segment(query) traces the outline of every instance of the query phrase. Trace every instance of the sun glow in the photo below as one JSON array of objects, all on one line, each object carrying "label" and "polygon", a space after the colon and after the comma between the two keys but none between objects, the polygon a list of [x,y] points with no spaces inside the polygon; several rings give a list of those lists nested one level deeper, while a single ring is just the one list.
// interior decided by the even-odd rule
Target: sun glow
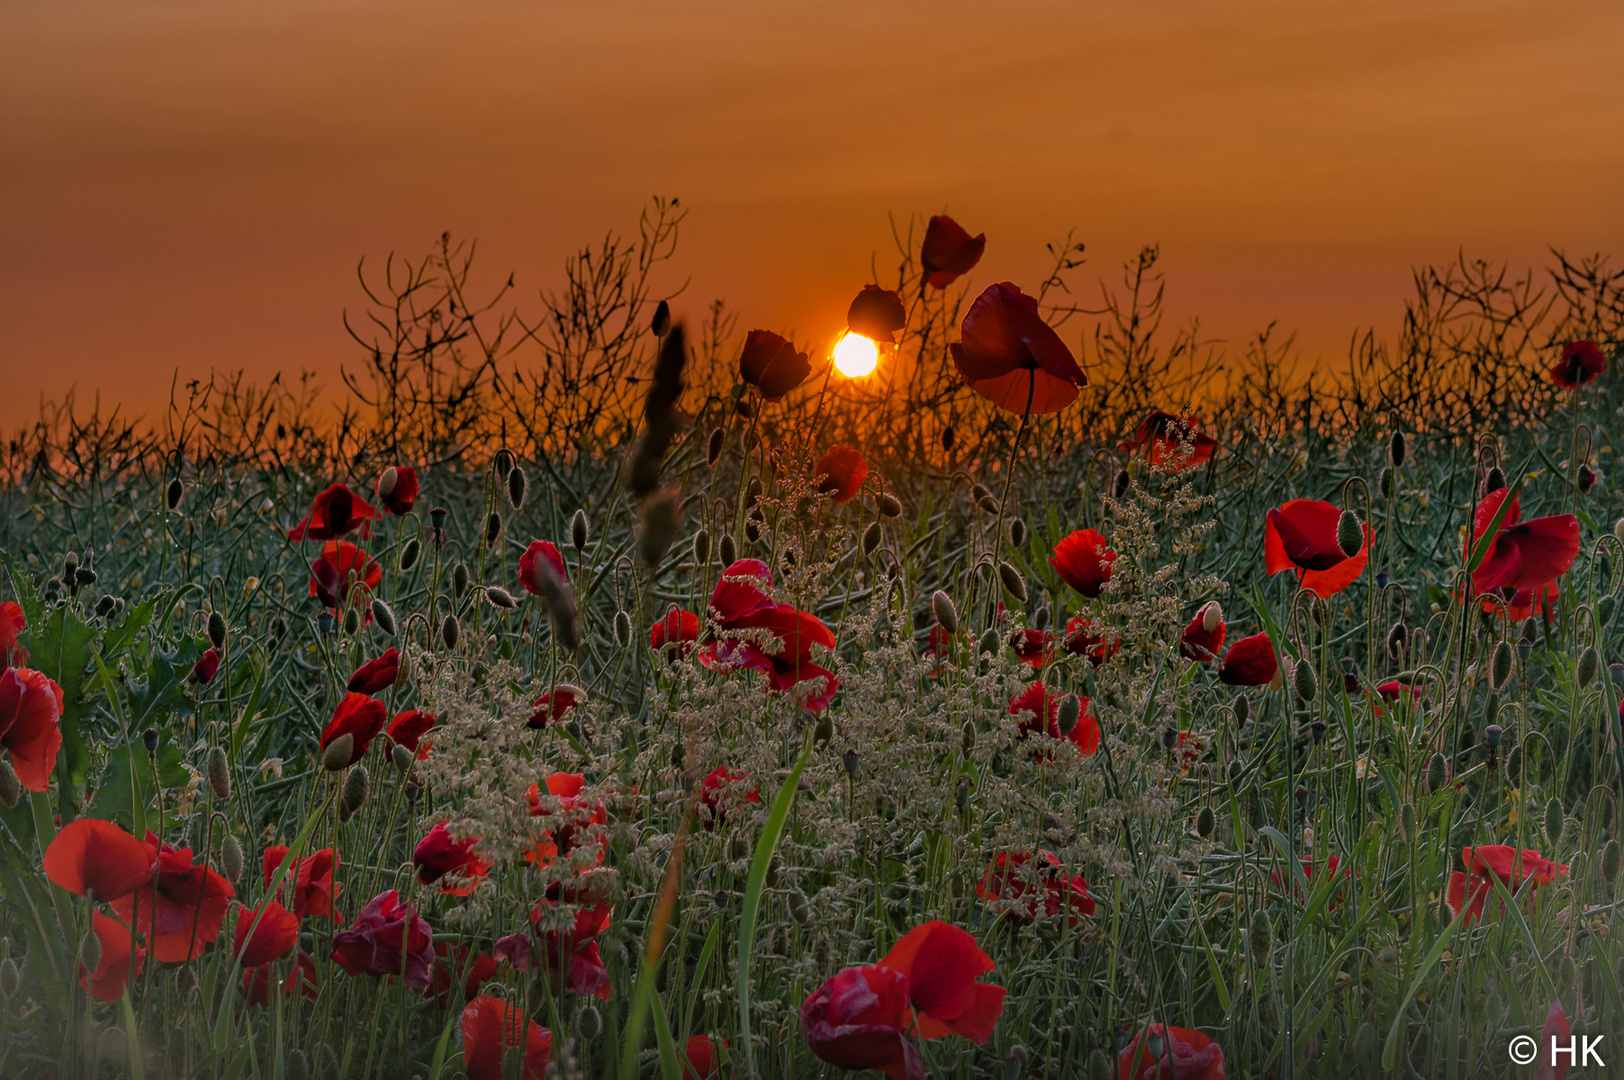
[{"label": "sun glow", "polygon": [[842,337],[833,350],[833,361],[837,369],[844,375],[850,378],[860,378],[870,375],[876,369],[878,361],[878,350],[876,344],[868,338],[855,333],[848,333]]}]

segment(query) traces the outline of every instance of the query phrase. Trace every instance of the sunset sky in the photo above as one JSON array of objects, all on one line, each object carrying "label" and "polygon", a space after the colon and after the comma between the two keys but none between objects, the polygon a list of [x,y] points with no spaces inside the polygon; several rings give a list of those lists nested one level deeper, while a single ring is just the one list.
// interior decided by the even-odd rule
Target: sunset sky
[{"label": "sunset sky", "polygon": [[1624,255],[1624,8],[1615,1],[1269,0],[684,2],[244,0],[7,0],[0,12],[0,420],[8,430],[69,389],[151,416],[165,401],[173,372],[319,370],[335,385],[338,364],[358,358],[340,317],[358,306],[357,259],[423,253],[443,230],[477,239],[491,280],[516,270],[522,305],[556,282],[562,257],[612,228],[629,228],[652,193],[678,196],[691,210],[667,286],[692,281],[675,307],[694,316],[721,296],[751,325],[826,342],[878,251],[889,262],[889,216],[948,211],[989,242],[973,282],[1035,283],[1044,273],[1044,244],[1075,226],[1088,247],[1090,278],[1108,275],[1144,241],[1161,244],[1175,316],[1200,315],[1210,335],[1239,342],[1271,320],[1298,332],[1304,356],[1341,356],[1355,326],[1395,327],[1412,265],[1467,253],[1521,265],[1540,262],[1547,247]]}]

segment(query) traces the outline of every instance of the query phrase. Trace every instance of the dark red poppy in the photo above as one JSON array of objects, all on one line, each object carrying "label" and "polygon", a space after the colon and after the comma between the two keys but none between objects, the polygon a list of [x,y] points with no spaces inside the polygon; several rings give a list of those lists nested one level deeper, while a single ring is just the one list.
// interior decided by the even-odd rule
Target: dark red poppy
[{"label": "dark red poppy", "polygon": [[[1381,683],[1375,688],[1380,701],[1389,703],[1396,702],[1405,696],[1407,691],[1412,704],[1420,701],[1422,694],[1422,686],[1403,683],[1395,679]],[[1383,716],[1385,712],[1381,704],[1373,700],[1372,705],[1375,716]]]},{"label": "dark red poppy", "polygon": [[929,219],[921,249],[921,269],[925,285],[941,290],[977,265],[983,254],[985,247],[985,233],[973,237],[953,219],[945,215],[936,215]]},{"label": "dark red poppy", "polygon": [[1575,389],[1592,381],[1605,371],[1605,355],[1593,341],[1570,341],[1565,344],[1560,357],[1550,372],[1551,379],[1558,385],[1568,389]]},{"label": "dark red poppy", "polygon": [[370,595],[382,582],[382,569],[366,552],[348,541],[329,541],[323,545],[320,557],[311,564],[311,578],[308,595],[317,597],[324,606],[334,609],[342,607],[354,589],[358,588]]},{"label": "dark red poppy", "polygon": [[306,539],[333,540],[359,528],[363,538],[370,538],[370,521],[381,517],[380,512],[362,499],[341,482],[336,482],[317,495],[307,516],[287,533],[289,539],[295,541]]},{"label": "dark red poppy", "polygon": [[426,885],[434,884],[448,875],[454,875],[452,882],[441,886],[440,893],[465,897],[474,891],[480,879],[487,877],[490,863],[478,853],[479,836],[468,836],[458,840],[441,821],[435,825],[416,846],[413,857],[419,882]]},{"label": "dark red poppy", "polygon": [[188,676],[188,682],[198,685],[208,685],[216,675],[220,666],[221,658],[216,649],[210,648],[203,653],[196,662]]},{"label": "dark red poppy", "polygon": [[469,1002],[460,1017],[464,1064],[468,1080],[504,1080],[504,1061],[508,1048],[519,1048],[523,1054],[517,1080],[545,1080],[553,1042],[551,1033],[526,1016],[518,1006],[489,995],[482,995]]},{"label": "dark red poppy", "polygon": [[62,741],[60,721],[64,702],[62,690],[57,683],[41,672],[14,666],[0,673],[0,745],[10,752],[12,766],[23,787],[34,792],[46,792]]},{"label": "dark red poppy", "polygon": [[765,563],[756,559],[738,560],[726,569],[713,590],[708,608],[719,633],[701,650],[700,659],[705,665],[727,669],[750,668],[765,673],[770,692],[781,693],[794,689],[803,683],[815,683],[810,692],[801,691],[797,698],[808,711],[821,711],[832,699],[840,684],[832,672],[812,661],[813,646],[835,647],[835,636],[821,620],[790,605],[774,603],[770,595],[772,575]]},{"label": "dark red poppy", "polygon": [[397,648],[391,647],[384,654],[365,663],[353,673],[348,682],[347,689],[352,692],[370,695],[378,693],[394,685],[398,677],[400,668],[400,656]]},{"label": "dark red poppy", "polygon": [[1209,663],[1217,659],[1227,635],[1227,628],[1222,617],[1222,609],[1215,600],[1202,607],[1181,633],[1179,651],[1184,658],[1203,663]]},{"label": "dark red poppy", "polygon": [[755,387],[764,400],[777,401],[804,382],[809,375],[811,368],[807,353],[797,350],[792,342],[770,331],[755,329],[748,333],[739,360],[740,375],[744,382]]},{"label": "dark red poppy", "polygon": [[111,902],[149,884],[155,871],[156,856],[148,845],[109,821],[81,817],[64,826],[48,845],[42,859],[43,870],[53,883],[69,892],[102,902]]},{"label": "dark red poppy", "polygon": [[720,1057],[717,1051],[718,1043],[724,1050],[728,1045],[725,1039],[704,1035],[693,1035],[687,1039],[684,1049],[684,1063],[683,1080],[720,1080],[722,1073]]},{"label": "dark red poppy", "polygon": [[1081,616],[1073,616],[1068,623],[1064,646],[1067,652],[1073,655],[1086,657],[1093,667],[1099,667],[1121,650],[1121,633],[1111,628],[1102,626]]},{"label": "dark red poppy", "polygon": [[831,496],[832,502],[841,503],[848,501],[858,493],[869,471],[868,464],[860,452],[849,446],[837,445],[824,454],[814,466],[814,477],[817,491]]},{"label": "dark red poppy", "polygon": [[1088,381],[1066,344],[1039,316],[1036,299],[1025,294],[1009,282],[989,286],[970,307],[961,328],[961,341],[949,346],[957,369],[971,389],[1008,412],[1043,414],[1056,412],[1071,404]]},{"label": "dark red poppy", "polygon": [[350,755],[341,767],[353,766],[364,757],[373,739],[380,733],[388,719],[388,714],[383,704],[364,694],[349,691],[336,708],[332,718],[323,730],[320,741],[320,748],[324,756],[330,744],[340,737],[348,735],[352,740]]},{"label": "dark red poppy", "polygon": [[401,904],[398,890],[387,890],[371,900],[351,927],[334,935],[333,958],[349,975],[404,976],[407,985],[422,990],[430,985],[434,959],[431,928],[415,910]]},{"label": "dark red poppy", "polygon": [[586,780],[583,774],[556,772],[543,779],[548,795],[544,804],[539,784],[532,784],[527,793],[530,816],[548,818],[546,831],[536,846],[526,854],[526,859],[543,867],[550,865],[555,858],[568,855],[586,840],[596,837],[597,851],[596,863],[601,864],[607,852],[608,838],[599,827],[608,822],[607,808],[601,800],[582,797]]},{"label": "dark red poppy", "polygon": [[[1305,879],[1312,889],[1322,875],[1335,880],[1339,871],[1342,878],[1351,880],[1354,875],[1350,866],[1343,865],[1341,859],[1335,855],[1329,855],[1325,861],[1323,867],[1312,859],[1303,859],[1301,863]],[[1346,890],[1340,887],[1337,894],[1328,903],[1328,910],[1335,910],[1339,905]],[[1286,885],[1281,870],[1271,871],[1271,878],[1276,886],[1284,889]],[[1305,903],[1307,899],[1303,894],[1301,887],[1293,883],[1291,891],[1300,904]]]},{"label": "dark red poppy", "polygon": [[1118,444],[1124,453],[1145,447],[1150,465],[1175,471],[1208,462],[1217,448],[1216,440],[1200,432],[1197,418],[1193,416],[1179,417],[1161,410],[1152,410],[1138,425],[1132,436]]},{"label": "dark red poppy", "polygon": [[977,894],[985,902],[996,905],[1010,918],[1028,923],[1040,917],[1055,919],[1065,910],[1072,925],[1076,925],[1080,916],[1092,916],[1097,908],[1082,875],[1067,875],[1062,872],[1060,859],[1051,851],[1039,849],[1035,861],[1027,851],[1000,852],[988,866],[977,888]]},{"label": "dark red poppy", "polygon": [[[1538,1047],[1552,1047],[1549,1059],[1540,1061],[1536,1069],[1535,1080],[1566,1080],[1568,1069],[1574,1065],[1571,1053],[1565,1061],[1559,1054],[1559,1048],[1565,1048],[1573,1045],[1571,1028],[1560,999],[1553,998],[1548,1008]],[[1544,1060],[1545,1055],[1541,1053],[1539,1057]]]},{"label": "dark red poppy", "polygon": [[[306,1000],[315,1001],[319,995],[319,978],[314,957],[300,947],[297,951],[292,972],[276,979],[284,998],[291,997],[296,993],[301,993]],[[270,989],[273,976],[270,964],[245,969],[243,973],[243,991],[250,1004],[268,1008],[270,1001]]]},{"label": "dark red poppy", "polygon": [[1105,538],[1091,527],[1072,532],[1058,542],[1048,561],[1062,580],[1083,596],[1096,599],[1100,594],[1104,584],[1110,580],[1117,554],[1106,546]]},{"label": "dark red poppy", "polygon": [[1538,850],[1517,848],[1506,845],[1483,845],[1464,849],[1461,856],[1467,872],[1456,872],[1451,875],[1445,899],[1467,926],[1475,924],[1482,916],[1484,904],[1497,880],[1513,895],[1531,878],[1530,902],[1535,888],[1553,882],[1569,870],[1569,866],[1543,858]]},{"label": "dark red poppy", "polygon": [[564,989],[571,993],[607,1000],[612,996],[609,977],[595,938],[610,926],[614,905],[604,904],[583,907],[577,910],[572,928],[568,930],[542,930],[552,904],[544,899],[531,911],[531,929],[499,939],[493,949],[496,958],[521,971],[544,969],[554,976],[564,975]]},{"label": "dark red poppy", "polygon": [[759,802],[759,792],[756,784],[748,772],[719,765],[702,780],[699,801],[708,813],[701,818],[707,831],[725,822],[729,812],[740,808],[742,804]]},{"label": "dark red poppy", "polygon": [[194,863],[191,848],[176,849],[167,844],[159,845],[158,838],[149,831],[144,845],[156,856],[156,872],[150,883],[111,902],[115,913],[128,924],[132,924],[147,937],[155,960],[167,963],[185,962],[200,956],[206,946],[217,938],[236,891],[228,880],[205,865]]},{"label": "dark red poppy", "polygon": [[538,730],[544,728],[550,723],[558,723],[566,713],[584,702],[584,692],[579,688],[569,684],[559,684],[550,691],[534,700],[532,704],[532,712],[526,721],[527,727]]},{"label": "dark red poppy", "polygon": [[[1560,591],[1557,582],[1551,581],[1541,587],[1517,590],[1505,604],[1505,616],[1512,621],[1521,621],[1538,612],[1548,618],[1552,617]],[[1484,599],[1483,608],[1487,614],[1499,615],[1499,604],[1491,599]]]},{"label": "dark red poppy", "polygon": [[21,666],[27,662],[28,653],[17,644],[21,631],[27,627],[26,618],[19,604],[11,601],[0,602],[0,668],[16,665]]},{"label": "dark red poppy", "polygon": [[[1473,588],[1479,594],[1493,592],[1510,598],[1522,590],[1539,590],[1567,572],[1576,558],[1581,545],[1581,530],[1575,514],[1563,514],[1521,521],[1519,501],[1513,496],[1489,549],[1472,575]],[[1473,538],[1467,554],[1474,550],[1510,494],[1510,488],[1502,488],[1484,497],[1475,514]]]},{"label": "dark red poppy", "polygon": [[[83,962],[79,961],[79,985],[93,997],[102,1001],[115,1001],[121,998],[132,977],[139,976],[144,966],[147,951],[133,940],[134,936],[128,926],[93,909],[91,916],[91,930],[97,938],[100,947],[98,963],[93,973]],[[134,950],[134,959],[132,964],[132,945]]]},{"label": "dark red poppy", "polygon": [[1058,719],[1060,698],[1050,693],[1040,680],[1029,685],[1024,692],[1011,700],[1008,715],[1022,717],[1018,722],[1017,729],[1021,737],[1036,733],[1043,733],[1054,739],[1069,739],[1082,755],[1089,756],[1097,751],[1100,735],[1098,723],[1092,712],[1090,698],[1079,698],[1081,708],[1078,719],[1070,733],[1061,732]]},{"label": "dark red poppy", "polygon": [[1011,635],[1009,644],[1020,662],[1040,671],[1053,656],[1054,646],[1054,635],[1046,631],[1028,628],[1017,631]]},{"label": "dark red poppy", "polygon": [[[341,924],[344,920],[333,905],[337,890],[333,880],[335,870],[339,860],[333,848],[325,848],[299,860],[299,865],[284,878],[284,887],[291,881],[291,911],[297,917],[324,917]],[[267,847],[262,856],[263,885],[268,888],[274,875],[287,859],[289,849],[284,846]],[[279,886],[277,899],[284,894]]]},{"label": "dark red poppy", "polygon": [[419,494],[419,480],[415,469],[410,467],[392,466],[383,472],[375,483],[375,494],[389,513],[400,516],[410,512]]},{"label": "dark red poppy", "polygon": [[1236,641],[1230,648],[1219,668],[1219,679],[1226,684],[1237,686],[1266,686],[1273,682],[1280,670],[1274,648],[1266,633],[1261,632]]},{"label": "dark red poppy", "polygon": [[484,984],[498,975],[499,967],[494,957],[484,952],[471,953],[470,946],[461,943],[440,941],[434,943],[433,950],[436,958],[433,985],[425,991],[425,995],[432,997],[444,1007],[449,1007],[453,1001],[452,991],[460,979],[464,999],[472,1000]]},{"label": "dark red poppy", "polygon": [[1303,588],[1325,599],[1343,590],[1357,580],[1365,568],[1373,538],[1369,523],[1363,525],[1364,543],[1352,558],[1344,554],[1338,543],[1338,525],[1342,511],[1331,503],[1317,500],[1295,499],[1267,512],[1265,532],[1265,562],[1270,576],[1287,570],[1297,573]]},{"label": "dark red poppy", "polygon": [[385,731],[393,743],[403,747],[414,754],[417,760],[427,760],[432,740],[423,738],[434,726],[437,719],[435,715],[416,709],[399,712],[389,721]]},{"label": "dark red poppy", "polygon": [[651,646],[657,653],[672,645],[671,660],[685,657],[690,653],[700,634],[700,624],[698,616],[691,612],[673,606],[663,618],[653,624],[650,630]]},{"label": "dark red poppy", "polygon": [[848,309],[848,326],[851,331],[877,342],[895,343],[895,332],[906,326],[907,316],[900,295],[875,284],[865,285]]},{"label": "dark red poppy", "polygon": [[1201,1031],[1151,1022],[1118,1053],[1117,1080],[1227,1080],[1222,1048]]},{"label": "dark red poppy", "polygon": [[897,971],[874,964],[843,969],[807,997],[800,1010],[801,1028],[812,1052],[823,1061],[846,1070],[876,1069],[894,1080],[926,1080],[923,1065],[908,1035],[912,1010],[908,998],[908,978]]},{"label": "dark red poppy", "polygon": [[239,905],[236,925],[233,938],[233,953],[244,967],[258,967],[280,958],[293,949],[298,942],[299,918],[277,902],[271,899],[257,909]]},{"label": "dark red poppy", "polygon": [[521,556],[519,562],[519,578],[526,590],[535,595],[545,595],[542,580],[539,575],[543,573],[552,573],[556,585],[568,581],[563,557],[555,544],[547,541],[533,541]]}]

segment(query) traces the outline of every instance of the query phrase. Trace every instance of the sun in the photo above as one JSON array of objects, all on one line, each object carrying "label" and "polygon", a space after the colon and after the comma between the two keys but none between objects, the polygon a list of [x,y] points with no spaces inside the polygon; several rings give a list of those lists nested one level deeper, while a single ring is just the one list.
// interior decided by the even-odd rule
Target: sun
[{"label": "sun", "polygon": [[837,343],[833,351],[833,361],[837,369],[844,375],[850,378],[860,378],[872,374],[878,364],[878,349],[874,342],[868,338],[858,334],[848,332]]}]

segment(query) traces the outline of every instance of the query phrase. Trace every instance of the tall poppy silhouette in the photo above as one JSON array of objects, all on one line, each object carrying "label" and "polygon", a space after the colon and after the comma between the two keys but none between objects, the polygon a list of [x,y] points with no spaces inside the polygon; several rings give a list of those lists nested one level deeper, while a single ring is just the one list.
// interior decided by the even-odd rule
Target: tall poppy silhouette
[{"label": "tall poppy silhouette", "polygon": [[1079,387],[1089,382],[1067,346],[1041,318],[1036,300],[1007,281],[990,286],[977,298],[966,315],[961,328],[961,340],[950,346],[955,366],[972,390],[1006,411],[1023,415],[1055,413],[1075,401]]}]

